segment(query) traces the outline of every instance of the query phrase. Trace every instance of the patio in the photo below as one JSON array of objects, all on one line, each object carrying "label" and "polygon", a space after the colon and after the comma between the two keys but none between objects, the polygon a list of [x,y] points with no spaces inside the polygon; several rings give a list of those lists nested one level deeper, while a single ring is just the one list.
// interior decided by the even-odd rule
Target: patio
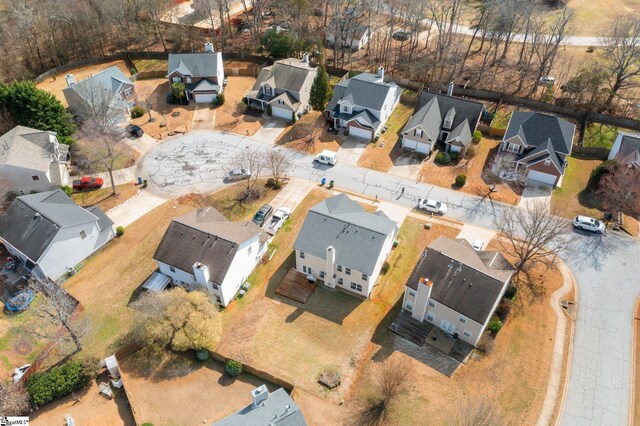
[{"label": "patio", "polygon": [[285,276],[275,291],[278,294],[301,303],[306,303],[315,290],[316,285],[307,281],[305,274],[299,272],[294,269],[290,269]]}]

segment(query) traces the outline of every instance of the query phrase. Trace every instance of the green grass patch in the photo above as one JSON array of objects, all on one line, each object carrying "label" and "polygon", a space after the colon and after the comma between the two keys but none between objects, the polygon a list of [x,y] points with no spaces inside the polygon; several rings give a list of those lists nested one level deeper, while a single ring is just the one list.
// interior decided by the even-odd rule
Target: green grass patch
[{"label": "green grass patch", "polygon": [[3,364],[5,368],[5,369],[9,370],[13,369],[13,365],[10,361],[7,356],[3,355],[1,357],[0,355],[0,360]]},{"label": "green grass patch", "polygon": [[611,149],[619,130],[615,127],[598,124],[590,124],[585,131],[583,143],[583,147],[594,147]]},{"label": "green grass patch", "polygon": [[503,109],[499,109],[496,113],[491,123],[492,128],[502,129],[506,129],[512,114],[512,111],[507,110]]},{"label": "green grass patch", "polygon": [[591,191],[587,187],[591,173],[601,162],[600,160],[586,160],[572,157],[568,157],[568,165],[562,183],[562,187],[554,190],[552,196],[551,207],[560,215],[568,218],[572,218],[577,215],[585,215],[598,217],[601,206],[599,202]]},{"label": "green grass patch", "polygon": [[136,68],[139,72],[160,71],[166,71],[168,66],[168,60],[146,59],[142,60],[135,60],[134,63]]}]

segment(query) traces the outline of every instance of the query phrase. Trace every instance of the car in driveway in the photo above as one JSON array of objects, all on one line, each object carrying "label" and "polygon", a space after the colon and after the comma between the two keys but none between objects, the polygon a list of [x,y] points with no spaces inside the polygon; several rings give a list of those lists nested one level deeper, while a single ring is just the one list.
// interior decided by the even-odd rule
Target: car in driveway
[{"label": "car in driveway", "polygon": [[140,126],[136,125],[127,125],[126,127],[126,131],[130,134],[138,138],[143,136],[144,135],[144,131]]},{"label": "car in driveway", "polygon": [[79,179],[73,181],[72,186],[73,190],[79,191],[86,190],[92,190],[99,189],[103,186],[104,182],[102,178],[97,178],[86,176]]},{"label": "car in driveway", "polygon": [[285,222],[291,215],[291,210],[285,207],[283,207],[276,210],[271,219],[271,220],[265,228],[266,232],[271,235],[275,235]]},{"label": "car in driveway", "polygon": [[447,205],[438,201],[424,198],[419,200],[417,206],[420,210],[435,214],[444,215],[448,209]]},{"label": "car in driveway", "polygon": [[264,204],[253,217],[253,221],[256,225],[261,226],[270,218],[273,212],[273,210],[272,206],[268,204]]},{"label": "car in driveway", "polygon": [[228,182],[234,182],[243,180],[247,179],[251,176],[251,172],[249,170],[243,169],[235,169],[230,171],[225,174],[224,180]]},{"label": "car in driveway", "polygon": [[601,234],[604,233],[606,227],[605,226],[604,222],[598,220],[594,218],[585,216],[576,216],[573,221],[574,228],[581,230],[585,230]]}]

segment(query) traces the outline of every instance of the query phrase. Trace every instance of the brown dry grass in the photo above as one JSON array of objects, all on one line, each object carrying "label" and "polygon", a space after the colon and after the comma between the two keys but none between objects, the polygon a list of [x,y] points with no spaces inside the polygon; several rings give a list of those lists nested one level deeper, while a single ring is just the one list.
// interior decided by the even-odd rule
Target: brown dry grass
[{"label": "brown dry grass", "polygon": [[216,127],[231,132],[243,135],[253,135],[261,128],[265,121],[263,118],[250,115],[244,113],[246,106],[242,101],[245,93],[251,89],[255,83],[255,78],[251,77],[235,76],[227,76],[228,84],[224,90],[225,99],[225,103],[216,109],[216,117],[215,119]]},{"label": "brown dry grass", "polygon": [[634,354],[632,362],[633,368],[633,375],[634,385],[633,390],[632,408],[631,413],[632,417],[629,424],[636,424],[640,418],[640,379],[639,375],[640,371],[640,299],[637,300],[634,312]]},{"label": "brown dry grass", "polygon": [[314,111],[312,111],[301,118],[295,125],[291,126],[277,139],[276,144],[283,145],[293,149],[311,154],[315,154],[324,150],[337,151],[340,147],[343,141],[341,137],[327,131],[328,125],[322,113]]},{"label": "brown dry grass", "polygon": [[[400,102],[395,109],[387,121],[386,125],[388,128],[386,132],[380,136],[379,141],[368,145],[361,156],[358,161],[358,166],[380,171],[385,172],[391,169],[394,161],[397,157],[400,151],[399,149],[394,150],[399,139],[401,131],[412,114],[415,106]],[[385,146],[379,147],[380,142],[383,142]]]},{"label": "brown dry grass", "polygon": [[562,187],[554,190],[552,196],[551,203],[551,207],[556,214],[572,219],[579,214],[596,217],[601,215],[598,201],[587,187],[592,171],[603,161],[578,158],[574,157],[567,157],[568,165],[562,183]]},{"label": "brown dry grass", "polygon": [[[473,144],[477,154],[470,160],[461,159],[457,165],[440,166],[434,163],[435,152],[430,160],[424,163],[421,172],[420,181],[429,183],[448,188],[453,188],[471,194],[479,196],[485,196],[489,194],[489,181],[487,177],[490,172],[491,162],[497,151],[500,140],[485,138],[477,145]],[[520,200],[521,190],[516,184],[502,183],[496,186],[497,191],[491,194],[492,199],[506,203],[515,204]],[[459,174],[465,174],[467,178],[466,185],[461,188],[454,187],[455,177]]]},{"label": "brown dry grass", "polygon": [[124,61],[120,60],[78,68],[47,78],[36,86],[39,88],[45,90],[51,93],[59,99],[66,108],[68,106],[62,91],[67,85],[65,78],[66,74],[74,74],[77,83],[78,82],[85,79],[112,66],[117,66],[128,78],[131,75]]},{"label": "brown dry grass", "polygon": [[112,195],[112,190],[109,184],[107,182],[107,186],[97,190],[80,192],[73,193],[71,197],[76,204],[86,207],[91,206],[98,206],[105,212],[122,203],[138,193],[139,187],[133,184],[125,184],[116,186],[117,195]]}]

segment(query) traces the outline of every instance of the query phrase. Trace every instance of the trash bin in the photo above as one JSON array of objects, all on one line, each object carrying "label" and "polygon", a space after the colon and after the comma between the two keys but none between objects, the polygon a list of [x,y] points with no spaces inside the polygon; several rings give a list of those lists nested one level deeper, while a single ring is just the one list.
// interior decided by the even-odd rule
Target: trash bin
[{"label": "trash bin", "polygon": [[146,188],[148,184],[147,180],[145,179],[142,184],[143,188]]},{"label": "trash bin", "polygon": [[333,188],[334,186],[334,180],[331,180],[329,184],[329,188]]},{"label": "trash bin", "polygon": [[138,177],[137,179],[137,183],[138,185],[142,185],[143,181],[142,177]]},{"label": "trash bin", "polygon": [[323,187],[326,183],[326,179],[324,176],[321,180],[321,185],[323,185]]}]

